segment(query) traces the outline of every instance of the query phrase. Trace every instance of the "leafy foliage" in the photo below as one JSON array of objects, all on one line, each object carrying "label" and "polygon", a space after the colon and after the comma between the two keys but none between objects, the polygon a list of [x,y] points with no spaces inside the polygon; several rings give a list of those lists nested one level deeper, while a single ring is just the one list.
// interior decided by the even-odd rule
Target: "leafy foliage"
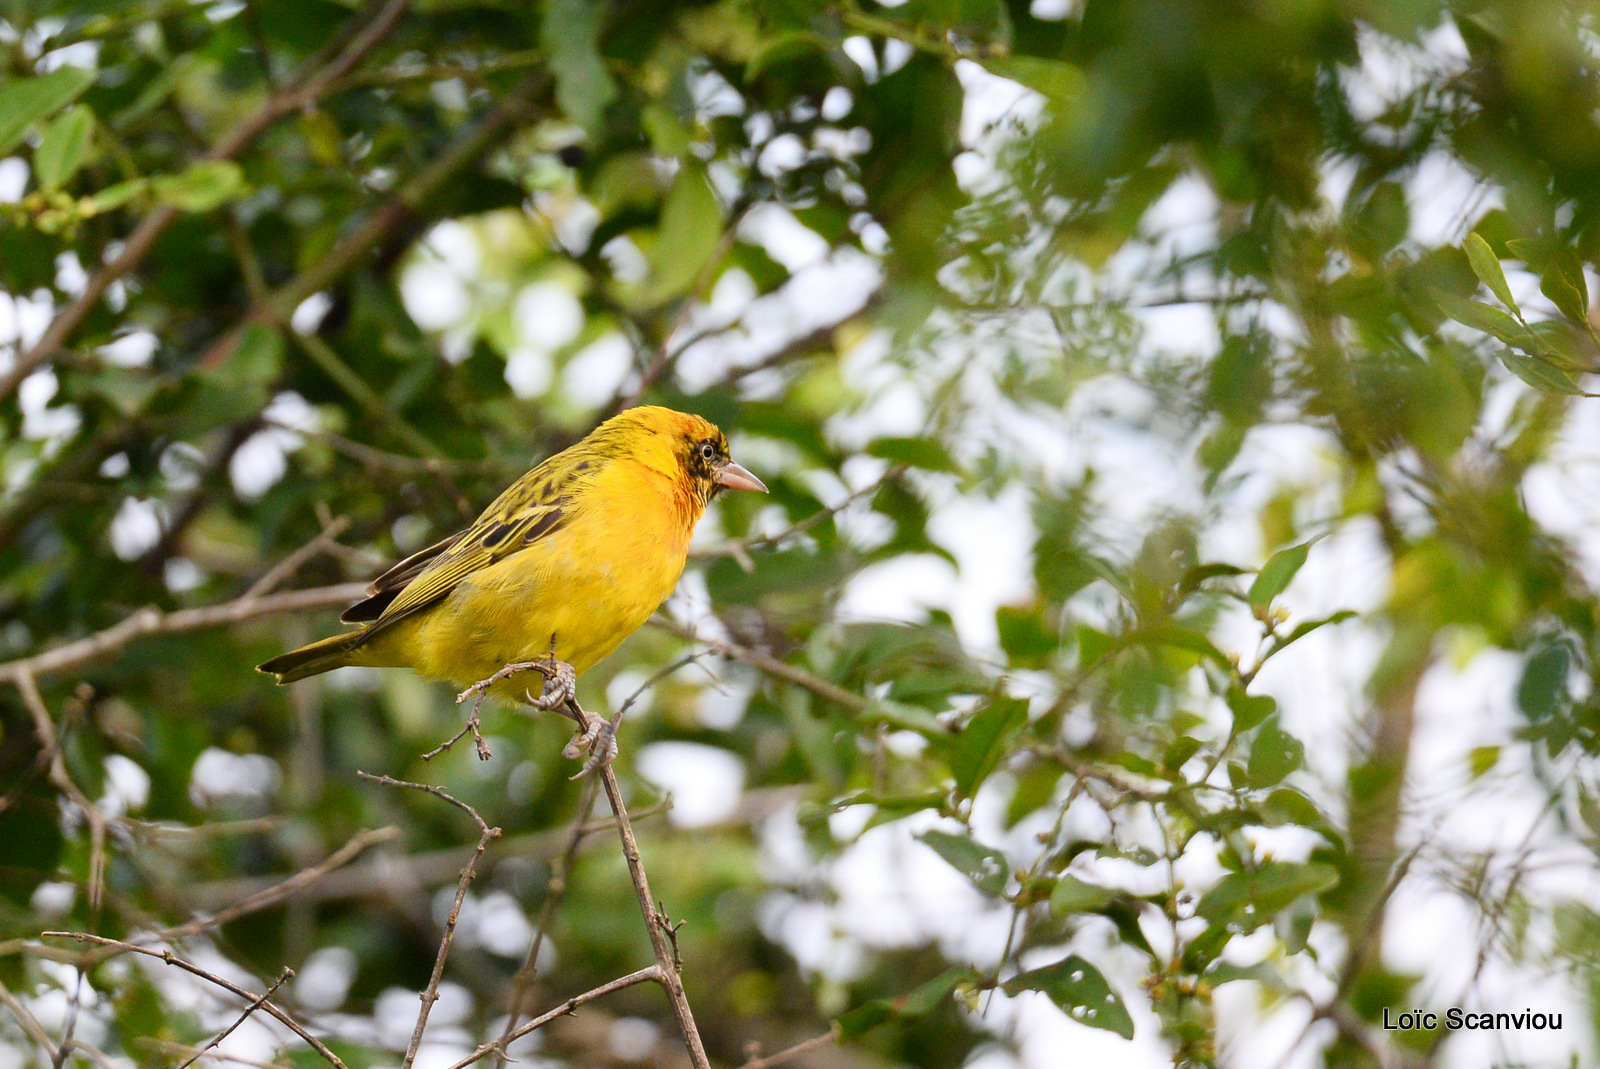
[{"label": "leafy foliage", "polygon": [[[1600,253],[1600,69],[1590,46],[1597,11],[1559,2],[1241,4],[1221,0],[1088,0],[1088,3],[550,0],[542,4],[12,4],[0,19],[0,982],[58,1043],[69,1033],[113,1058],[186,1057],[244,1008],[40,935],[48,928],[130,937],[207,916],[355,844],[381,857],[352,857],[290,895],[171,941],[266,987],[286,964],[301,971],[275,998],[313,1021],[350,1065],[388,1064],[403,1050],[471,837],[437,799],[377,787],[357,769],[439,784],[504,831],[484,856],[445,975],[463,1010],[433,1035],[450,1062],[522,1018],[642,966],[651,950],[606,835],[564,852],[582,794],[554,719],[485,710],[486,763],[466,749],[422,757],[460,726],[450,694],[402,673],[351,672],[278,691],[248,666],[329,631],[347,595],[381,568],[454,532],[535,460],[639,399],[718,421],[771,498],[720,500],[703,526],[680,597],[582,685],[586,705],[609,714],[629,703],[619,767],[647,811],[665,783],[685,795],[676,817],[639,820],[657,896],[676,920],[689,996],[714,1058],[772,1051],[839,1025],[842,1059],[826,1064],[959,1066],[984,1043],[1026,1048],[1015,1009],[1024,999],[1092,1039],[1189,1066],[1224,1065],[1215,988],[1254,985],[1261,1013],[1313,1013],[1303,1045],[1330,1067],[1392,1061],[1405,1042],[1378,1026],[1385,1011],[1476,993],[1483,969],[1568,969],[1573,995],[1600,1022],[1600,925],[1591,904],[1525,865],[1535,833],[1592,868],[1600,848],[1600,603],[1583,492],[1600,366],[1587,271]],[[1485,933],[1474,975],[1393,972],[1377,950],[1407,890],[1453,895]],[[540,1052],[557,1064],[589,1064],[611,1041],[583,1022],[673,1024],[648,985],[555,1023]],[[1429,703],[1467,673],[1501,671],[1449,712],[1461,782],[1419,784]],[[1447,841],[1473,802],[1539,799],[1523,845]],[[887,905],[848,879],[884,857],[941,911]],[[313,1064],[313,1051],[251,1018],[259,1060]],[[721,767],[730,804],[689,827],[691,790]],[[0,1045],[47,1065],[49,1054],[0,1009]]]}]

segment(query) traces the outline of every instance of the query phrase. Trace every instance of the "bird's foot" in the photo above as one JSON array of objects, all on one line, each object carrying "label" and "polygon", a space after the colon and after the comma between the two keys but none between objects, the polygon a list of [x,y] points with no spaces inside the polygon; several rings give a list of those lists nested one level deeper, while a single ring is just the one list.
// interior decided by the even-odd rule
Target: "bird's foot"
[{"label": "bird's foot", "polygon": [[576,700],[576,673],[572,664],[551,658],[540,662],[530,662],[528,666],[544,675],[544,682],[541,694],[536,696],[525,690],[526,700],[536,708],[547,711],[559,709],[569,702]]},{"label": "bird's foot", "polygon": [[600,716],[594,716],[584,713],[580,733],[573,738],[563,750],[563,755],[569,759],[575,759],[587,753],[583,768],[570,779],[576,780],[586,777],[598,769],[608,767],[618,755],[617,730],[621,714],[610,720]]}]

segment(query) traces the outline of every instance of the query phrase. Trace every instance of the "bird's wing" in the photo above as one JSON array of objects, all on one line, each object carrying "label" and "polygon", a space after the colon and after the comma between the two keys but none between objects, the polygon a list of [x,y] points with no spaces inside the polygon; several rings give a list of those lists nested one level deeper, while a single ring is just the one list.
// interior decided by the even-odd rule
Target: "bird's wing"
[{"label": "bird's wing", "polygon": [[418,576],[433,560],[456,544],[467,532],[457,533],[398,562],[372,581],[366,588],[366,599],[351,606],[340,617],[342,622],[353,623],[374,621],[408,584]]},{"label": "bird's wing", "polygon": [[373,582],[371,597],[346,612],[346,619],[373,619],[373,628],[384,628],[441,600],[464,578],[530,546],[560,529],[570,521],[576,486],[594,466],[594,460],[568,451],[551,458],[515,482],[465,531],[401,562]]}]

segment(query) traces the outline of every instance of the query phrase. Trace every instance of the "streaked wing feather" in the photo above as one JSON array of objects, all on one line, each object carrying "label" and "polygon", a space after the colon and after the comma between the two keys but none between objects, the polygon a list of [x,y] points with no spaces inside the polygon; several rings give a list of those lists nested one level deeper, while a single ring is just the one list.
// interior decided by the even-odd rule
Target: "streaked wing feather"
[{"label": "streaked wing feather", "polygon": [[352,623],[375,621],[405,587],[420,574],[440,555],[456,544],[467,532],[457,533],[403,559],[373,580],[366,589],[368,598],[349,607],[340,617],[342,622]]},{"label": "streaked wing feather", "polygon": [[[509,487],[466,531],[438,546],[440,552],[430,554],[421,566],[382,608],[373,626],[381,629],[444,598],[462,579],[532,545],[563,527],[570,520],[570,504],[576,480],[593,466],[590,461],[567,452],[548,459]],[[380,582],[411,562],[410,558],[380,578]]]}]

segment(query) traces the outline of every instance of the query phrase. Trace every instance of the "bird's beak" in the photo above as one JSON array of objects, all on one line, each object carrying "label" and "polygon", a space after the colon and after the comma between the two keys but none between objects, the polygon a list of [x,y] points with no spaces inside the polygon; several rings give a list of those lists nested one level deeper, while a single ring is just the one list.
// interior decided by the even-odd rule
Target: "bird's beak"
[{"label": "bird's beak", "polygon": [[724,488],[745,490],[766,493],[767,488],[762,481],[749,471],[737,463],[730,461],[717,472],[716,482]]}]

